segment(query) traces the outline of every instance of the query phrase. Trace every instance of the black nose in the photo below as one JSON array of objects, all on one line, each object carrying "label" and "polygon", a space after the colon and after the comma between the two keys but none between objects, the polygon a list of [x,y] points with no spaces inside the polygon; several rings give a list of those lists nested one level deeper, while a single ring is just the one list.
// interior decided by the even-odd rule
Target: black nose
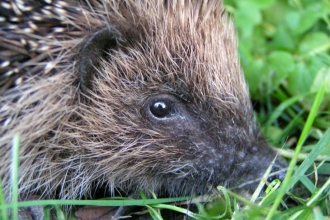
[{"label": "black nose", "polygon": [[285,160],[283,158],[279,157],[278,157],[275,162],[275,163],[272,168],[271,173],[267,180],[269,183],[276,179],[278,179],[282,182],[284,179],[286,174],[287,168],[287,164]]}]

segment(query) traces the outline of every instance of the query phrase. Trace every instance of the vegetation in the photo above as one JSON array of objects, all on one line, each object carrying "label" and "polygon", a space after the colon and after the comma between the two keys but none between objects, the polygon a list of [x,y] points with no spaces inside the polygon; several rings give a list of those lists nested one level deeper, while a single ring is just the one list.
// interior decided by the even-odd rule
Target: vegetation
[{"label": "vegetation", "polygon": [[[234,17],[239,39],[239,48],[241,63],[249,85],[251,95],[256,111],[256,115],[269,142],[274,146],[281,148],[280,154],[288,159],[290,163],[288,174],[281,187],[272,198],[267,200],[270,205],[258,206],[266,208],[266,212],[258,212],[256,208],[249,208],[253,215],[243,211],[245,218],[252,218],[281,219],[323,219],[330,216],[330,129],[330,40],[329,36],[330,26],[330,2],[326,0],[243,0],[225,0],[226,8]],[[291,197],[297,203],[291,204],[283,204],[283,211],[274,214],[283,196],[291,189]],[[292,188],[298,182],[299,190]]]},{"label": "vegetation", "polygon": [[[159,208],[171,209],[183,213],[188,213],[192,218],[203,219],[220,219],[224,218],[247,219],[330,219],[330,90],[330,0],[225,0],[226,10],[234,17],[239,39],[239,48],[241,63],[245,73],[256,112],[256,116],[269,142],[279,149],[279,153],[288,160],[290,164],[288,174],[281,187],[274,181],[274,189],[262,198],[255,197],[249,201],[219,186],[219,198],[212,203],[202,206],[197,202],[199,213],[192,213],[179,207],[158,203],[178,201],[177,199],[159,200],[124,200],[111,202],[105,201],[46,201],[42,204],[47,205],[72,204],[81,205],[85,204],[119,206],[126,204],[144,205],[149,201],[147,207],[153,219],[162,219]],[[20,206],[35,205],[41,202],[26,202],[18,203],[14,201],[10,206],[15,211]],[[3,205],[0,219],[7,218]],[[0,192],[0,202],[4,204],[3,197]],[[63,216],[57,208],[59,218]],[[145,198],[143,192],[140,197]]]},{"label": "vegetation", "polygon": [[325,130],[330,127],[329,113],[330,109],[330,58],[329,54],[330,44],[329,34],[330,28],[330,2],[326,0],[248,0],[241,1],[236,0],[225,0],[227,10],[233,14],[239,37],[239,49],[241,61],[250,89],[251,96],[255,103],[258,118],[265,134],[273,145],[291,147],[296,141],[304,126],[308,114],[311,110],[315,94],[326,80],[326,94],[320,107],[318,116],[311,130],[308,144],[315,144],[323,135]]}]

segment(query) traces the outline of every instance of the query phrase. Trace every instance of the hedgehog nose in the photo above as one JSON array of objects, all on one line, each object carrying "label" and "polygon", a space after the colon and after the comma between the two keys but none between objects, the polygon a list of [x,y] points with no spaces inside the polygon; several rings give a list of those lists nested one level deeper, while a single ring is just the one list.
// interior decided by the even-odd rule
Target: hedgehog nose
[{"label": "hedgehog nose", "polygon": [[287,164],[283,158],[277,158],[276,162],[275,163],[272,168],[271,173],[267,180],[269,183],[273,181],[274,179],[278,179],[282,182],[284,180],[286,173]]}]

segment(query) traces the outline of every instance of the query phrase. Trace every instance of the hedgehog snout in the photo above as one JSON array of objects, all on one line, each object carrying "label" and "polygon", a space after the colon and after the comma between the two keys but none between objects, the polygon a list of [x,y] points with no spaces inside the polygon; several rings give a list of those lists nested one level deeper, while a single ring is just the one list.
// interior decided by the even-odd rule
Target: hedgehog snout
[{"label": "hedgehog snout", "polygon": [[280,180],[282,183],[286,175],[287,168],[287,164],[285,160],[281,157],[277,157],[275,163],[272,168],[271,173],[267,180],[269,184],[270,183],[276,179]]}]

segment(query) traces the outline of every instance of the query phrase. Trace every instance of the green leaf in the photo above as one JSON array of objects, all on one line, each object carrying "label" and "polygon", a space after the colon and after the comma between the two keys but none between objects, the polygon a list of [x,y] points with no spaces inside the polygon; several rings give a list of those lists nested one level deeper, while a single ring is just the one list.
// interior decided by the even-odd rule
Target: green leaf
[{"label": "green leaf", "polygon": [[318,47],[319,47],[324,44],[326,44],[329,42],[329,38],[328,37],[325,33],[319,32],[315,32],[306,35],[301,42],[299,46],[299,52],[303,53],[307,53],[312,50],[313,50]]},{"label": "green leaf", "polygon": [[245,0],[246,2],[250,2],[250,4],[257,8],[262,9],[266,8],[272,5],[275,1],[276,0]]},{"label": "green leaf", "polygon": [[301,15],[300,19],[299,26],[294,30],[296,34],[300,34],[313,27],[317,21],[319,19],[324,15],[326,11],[325,10],[324,3],[323,5],[321,1],[319,2],[315,2],[311,4],[308,5]]},{"label": "green leaf", "polygon": [[302,61],[297,63],[296,64],[294,69],[287,77],[287,83],[286,88],[289,92],[292,95],[296,95],[307,92],[310,90],[311,82],[313,81],[313,77],[308,69],[308,67],[306,63]]},{"label": "green leaf", "polygon": [[293,32],[294,32],[295,28],[296,30],[298,26],[299,27],[301,16],[301,14],[299,12],[295,11],[290,11],[292,12],[288,12],[285,17],[285,23],[289,29]]},{"label": "green leaf", "polygon": [[273,35],[273,40],[271,44],[272,48],[276,49],[287,50],[294,50],[296,45],[296,39],[292,37],[292,36],[287,28],[282,25],[278,27],[276,32],[274,36]]},{"label": "green leaf", "polygon": [[268,58],[268,63],[271,68],[275,71],[271,79],[271,85],[272,89],[276,89],[280,84],[288,75],[294,68],[295,66],[293,58],[291,54],[286,52],[280,51],[275,51],[270,54]]},{"label": "green leaf", "polygon": [[264,65],[264,61],[260,59],[258,60],[259,59],[252,61],[252,63],[245,68],[245,70],[246,78],[248,82],[251,95],[256,96],[259,94],[260,94],[260,86],[265,76],[261,74],[263,71]]},{"label": "green leaf", "polygon": [[[255,7],[252,6],[254,5],[250,3],[252,2],[243,2],[245,3],[240,4],[238,9],[234,14],[236,26],[239,28],[240,33],[242,37],[250,36],[253,30],[254,26],[261,23],[261,17],[262,19],[261,13],[259,9]],[[245,10],[248,8],[250,10]]]}]

